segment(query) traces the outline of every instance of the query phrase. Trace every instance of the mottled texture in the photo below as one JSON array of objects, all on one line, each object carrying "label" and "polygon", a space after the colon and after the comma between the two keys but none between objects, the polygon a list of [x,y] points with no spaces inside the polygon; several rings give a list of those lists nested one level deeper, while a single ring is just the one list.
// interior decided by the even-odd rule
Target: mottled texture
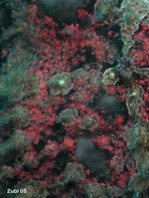
[{"label": "mottled texture", "polygon": [[73,87],[73,83],[71,81],[71,77],[70,73],[64,72],[56,74],[51,78],[50,79],[48,83],[50,90],[51,95],[55,96],[60,95],[66,95]]},{"label": "mottled texture", "polygon": [[[46,198],[48,194],[48,193],[44,185],[41,183],[37,181],[31,180],[27,181],[24,182],[20,184],[22,185],[16,185],[15,188],[18,189],[25,189],[27,193],[27,197],[30,198],[36,197],[37,198]],[[15,198],[26,198],[26,193],[19,193],[17,194],[16,194]]]},{"label": "mottled texture", "polygon": [[119,11],[118,13],[118,8],[116,7],[118,0],[97,0],[97,1],[94,7],[95,18],[94,19],[95,22],[108,21],[112,22],[118,17]]},{"label": "mottled texture", "polygon": [[99,197],[104,198],[108,198],[107,194],[106,196],[106,191],[104,186],[103,186],[98,183],[95,182],[91,184],[86,184],[84,188],[85,189],[86,197],[89,198],[101,198]]},{"label": "mottled texture", "polygon": [[25,133],[21,130],[16,130],[10,137],[8,140],[1,144],[0,145],[0,157],[3,157],[8,155],[11,151],[15,151],[20,153],[21,152],[25,150],[30,146],[31,142],[30,140]]},{"label": "mottled texture", "polygon": [[121,27],[122,39],[124,43],[123,52],[125,56],[127,54],[129,49],[133,44],[132,37],[137,30],[138,30],[140,22],[142,21],[142,19],[149,15],[149,1],[147,0],[128,0],[122,2],[120,10],[121,14],[121,20],[120,18],[121,23]]},{"label": "mottled texture", "polygon": [[86,176],[84,171],[82,167],[77,163],[76,162],[74,163],[68,163],[65,169],[64,174],[64,180],[66,183],[69,182],[78,182],[84,179],[85,179]]},{"label": "mottled texture", "polygon": [[77,116],[78,116],[78,112],[77,109],[73,108],[75,109],[66,109],[61,112],[58,117],[57,122],[60,123],[61,123],[66,126],[71,126],[74,122]]}]

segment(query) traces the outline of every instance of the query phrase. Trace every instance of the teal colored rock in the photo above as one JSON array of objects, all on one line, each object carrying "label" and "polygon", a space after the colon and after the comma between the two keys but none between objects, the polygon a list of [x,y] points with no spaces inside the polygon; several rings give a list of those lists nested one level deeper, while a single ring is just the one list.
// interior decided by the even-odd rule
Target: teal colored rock
[{"label": "teal colored rock", "polygon": [[38,5],[38,6],[42,13],[53,18],[56,22],[61,23],[67,24],[71,24],[76,22],[76,12],[78,8],[86,7],[86,2],[89,2],[89,0],[49,0],[41,0]]}]

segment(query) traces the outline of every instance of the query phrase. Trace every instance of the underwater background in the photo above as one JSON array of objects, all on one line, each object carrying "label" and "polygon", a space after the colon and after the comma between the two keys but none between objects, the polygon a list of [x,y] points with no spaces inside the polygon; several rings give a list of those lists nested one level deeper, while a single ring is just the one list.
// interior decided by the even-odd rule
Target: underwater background
[{"label": "underwater background", "polygon": [[149,198],[149,193],[149,0],[0,0],[0,198]]}]

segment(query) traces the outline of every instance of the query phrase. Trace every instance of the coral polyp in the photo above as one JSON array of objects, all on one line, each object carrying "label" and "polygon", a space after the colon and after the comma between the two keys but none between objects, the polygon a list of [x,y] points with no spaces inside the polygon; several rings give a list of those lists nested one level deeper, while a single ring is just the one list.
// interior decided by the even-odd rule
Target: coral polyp
[{"label": "coral polyp", "polygon": [[48,83],[50,90],[51,95],[57,96],[58,95],[65,95],[73,88],[73,84],[71,80],[71,76],[70,74],[66,72],[62,72],[62,73],[57,74],[50,78],[49,82]]}]

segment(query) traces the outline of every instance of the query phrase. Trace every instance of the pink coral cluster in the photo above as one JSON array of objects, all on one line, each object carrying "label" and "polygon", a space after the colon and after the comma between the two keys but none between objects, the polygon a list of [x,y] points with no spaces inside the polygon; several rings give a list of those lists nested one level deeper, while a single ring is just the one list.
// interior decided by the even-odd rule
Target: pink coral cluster
[{"label": "pink coral cluster", "polygon": [[[144,68],[144,76],[147,76],[149,72],[149,28],[148,21],[144,20],[140,25],[140,30],[135,34],[134,39],[135,44],[133,48],[132,46],[131,53],[137,66],[137,68],[142,68],[142,72]],[[149,110],[148,106],[149,100],[149,79],[148,77],[144,77],[140,79],[139,78],[138,82],[143,88],[144,89],[143,102],[140,112],[147,121],[148,123],[149,121]]]},{"label": "pink coral cluster", "polygon": [[141,115],[143,115],[143,116],[149,124],[149,109],[148,105],[149,101],[149,79],[147,78],[144,79],[138,80],[138,83],[144,88],[143,103],[140,110]]},{"label": "pink coral cluster", "polygon": [[[140,159],[146,160],[148,155],[148,126],[146,122],[149,122],[149,89],[148,68],[149,42],[148,35],[149,29],[146,17],[142,21],[138,30],[134,34],[132,42],[126,44],[122,32],[123,24],[112,20],[118,17],[117,12],[119,8],[125,1],[115,1],[114,5],[112,0],[106,2],[98,1],[99,5],[99,20],[96,20],[96,13],[90,13],[88,6],[95,4],[96,1],[82,0],[88,7],[75,10],[75,23],[66,23],[65,17],[61,22],[56,19],[56,15],[61,13],[54,13],[52,18],[42,10],[41,5],[48,5],[50,10],[54,0],[34,0],[25,6],[25,33],[20,26],[16,32],[7,36],[11,38],[21,34],[16,46],[7,56],[6,72],[1,72],[6,74],[8,68],[8,79],[4,85],[17,74],[16,85],[21,84],[20,99],[5,106],[6,96],[16,97],[20,89],[16,92],[15,85],[11,94],[5,88],[0,98],[0,123],[2,130],[0,134],[0,162],[1,169],[0,178],[3,184],[9,187],[17,184],[31,189],[27,197],[34,197],[50,197],[57,198],[77,197],[81,198],[86,197],[111,197],[116,198],[123,197],[127,198],[135,197],[144,190],[142,183],[138,193],[131,184],[136,175],[141,178],[148,175],[148,163],[143,164]],[[111,4],[116,7],[113,17],[102,8],[108,5],[107,11],[112,8]],[[14,68],[21,64],[23,69],[16,70],[12,76],[10,75]],[[124,53],[125,49],[130,51],[130,56],[126,57]],[[71,0],[66,0],[62,2],[71,4]],[[61,8],[61,0],[56,1]],[[11,60],[16,53],[16,61]],[[100,16],[102,10],[104,17]],[[21,57],[18,52],[22,50]],[[38,194],[41,189],[42,195]]]},{"label": "pink coral cluster", "polygon": [[134,57],[134,59],[136,63],[139,67],[147,67],[149,64],[149,27],[147,23],[143,22],[142,22],[140,26],[141,30],[139,32],[135,34],[134,39],[135,44],[131,51],[131,53]]},{"label": "pink coral cluster", "polygon": [[[103,91],[109,96],[116,97],[116,100],[125,101],[126,97],[126,91],[124,87],[119,85],[113,86],[103,86],[101,82],[101,62],[111,62],[114,56],[114,51],[110,48],[109,41],[102,36],[97,35],[94,26],[86,28],[81,28],[78,24],[66,26],[60,31],[59,26],[54,22],[52,18],[39,16],[38,10],[34,5],[29,8],[29,18],[28,18],[30,25],[34,27],[34,35],[31,39],[32,45],[36,48],[39,59],[32,64],[29,71],[29,75],[33,80],[33,86],[35,82],[36,88],[35,93],[22,103],[27,107],[31,120],[30,124],[24,131],[32,141],[33,145],[25,155],[23,160],[26,165],[35,169],[29,172],[20,169],[19,173],[20,177],[33,178],[37,178],[43,183],[49,185],[58,180],[60,174],[55,174],[54,169],[60,170],[59,164],[61,163],[59,157],[63,152],[70,153],[66,161],[76,161],[77,159],[74,152],[76,147],[75,141],[81,136],[85,136],[88,134],[97,147],[101,149],[106,150],[110,153],[110,158],[106,159],[106,163],[109,167],[109,171],[111,171],[113,176],[104,184],[107,185],[114,183],[120,186],[125,186],[132,173],[135,173],[135,167],[132,171],[129,167],[124,171],[127,162],[124,159],[128,153],[126,143],[124,137],[124,124],[125,114],[115,116],[111,115],[106,115],[106,110],[98,109],[90,107],[96,95],[102,96]],[[87,50],[89,49],[96,62],[88,62]],[[79,11],[79,17],[90,16],[87,12]],[[122,160],[124,160],[121,169],[117,169]],[[115,158],[120,159],[115,161]],[[92,175],[91,180],[94,180]]]},{"label": "pink coral cluster", "polygon": [[[116,51],[115,47],[111,45],[110,41],[103,36],[97,34],[97,24],[92,24],[87,27],[82,27],[78,24],[68,25],[61,29],[57,23],[51,18],[40,15],[36,6],[32,4],[29,8],[28,22],[34,34],[30,39],[32,46],[36,49],[37,55],[37,59],[31,65],[28,74],[31,80],[27,83],[26,87],[30,90],[34,90],[31,95],[25,98],[21,103],[27,110],[30,116],[30,122],[28,126],[23,128],[26,134],[32,142],[31,145],[21,159],[17,159],[16,164],[22,163],[22,167],[17,167],[12,171],[18,178],[18,180],[25,179],[37,179],[51,190],[54,195],[61,197],[58,191],[53,191],[53,186],[60,186],[64,174],[64,170],[69,162],[79,162],[85,171],[86,175],[85,184],[92,184],[96,181],[105,186],[116,185],[119,187],[126,187],[131,175],[136,172],[135,166],[127,147],[125,136],[126,128],[130,128],[132,121],[128,115],[126,104],[126,86],[119,84],[105,86],[102,82],[102,75],[105,70],[103,64],[113,64]],[[77,148],[77,140],[81,137],[88,138],[93,144],[95,148],[94,152],[96,157],[101,150],[103,158],[99,161],[104,161],[102,170],[108,174],[103,178],[101,173],[96,177],[91,164],[87,168],[85,163],[79,161],[75,151]],[[79,20],[84,20],[93,16],[86,11],[81,9],[78,13]],[[148,120],[148,116],[145,111],[146,106],[141,108],[141,112]],[[149,102],[147,91],[144,95],[144,102]],[[137,50],[132,50],[132,54],[142,53]],[[147,63],[147,54],[141,58]],[[141,37],[136,34],[136,40]],[[148,82],[142,80],[143,85]],[[115,33],[114,37],[120,36]],[[108,152],[108,157],[104,154]],[[106,26],[110,25],[106,22]],[[113,35],[109,32],[109,36]]]}]

